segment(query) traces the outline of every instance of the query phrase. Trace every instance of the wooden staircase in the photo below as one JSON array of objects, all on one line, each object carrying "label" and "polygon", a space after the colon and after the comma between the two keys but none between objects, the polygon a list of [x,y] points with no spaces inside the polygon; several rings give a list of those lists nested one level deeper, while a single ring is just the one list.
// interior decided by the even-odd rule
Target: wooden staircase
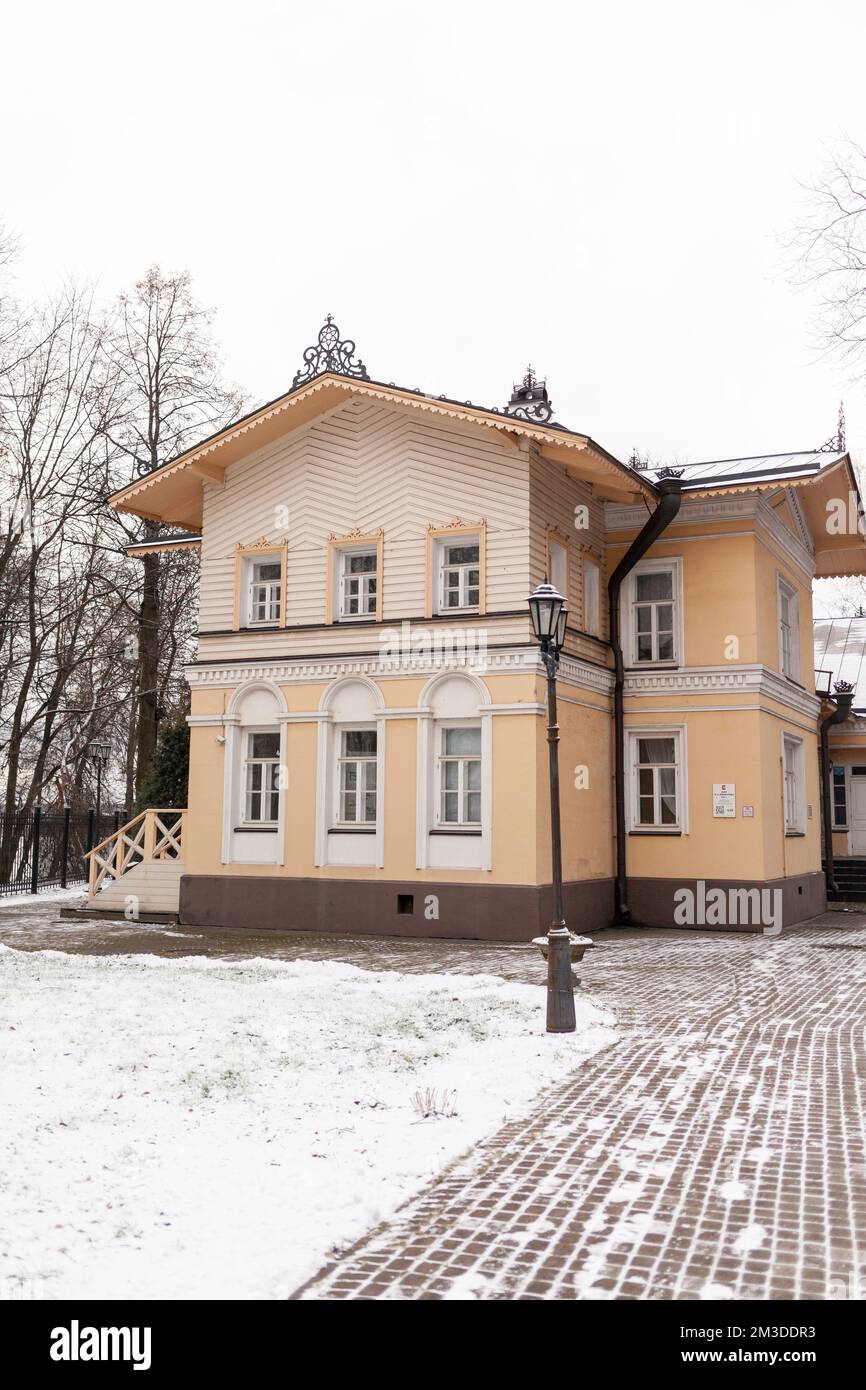
[{"label": "wooden staircase", "polygon": [[182,851],[187,809],[147,809],[97,845],[86,856],[89,860],[89,881],[87,909],[144,921],[176,921],[179,909],[180,879],[184,871]]}]

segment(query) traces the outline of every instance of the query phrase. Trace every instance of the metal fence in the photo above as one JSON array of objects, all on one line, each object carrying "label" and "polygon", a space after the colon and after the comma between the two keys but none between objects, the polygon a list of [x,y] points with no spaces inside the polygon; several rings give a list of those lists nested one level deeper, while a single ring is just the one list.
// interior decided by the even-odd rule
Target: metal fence
[{"label": "metal fence", "polygon": [[36,892],[41,888],[74,886],[87,883],[88,867],[84,856],[88,850],[118,829],[129,818],[126,810],[102,813],[97,820],[95,810],[80,812],[43,810],[40,805],[27,812],[0,813],[0,896]]}]

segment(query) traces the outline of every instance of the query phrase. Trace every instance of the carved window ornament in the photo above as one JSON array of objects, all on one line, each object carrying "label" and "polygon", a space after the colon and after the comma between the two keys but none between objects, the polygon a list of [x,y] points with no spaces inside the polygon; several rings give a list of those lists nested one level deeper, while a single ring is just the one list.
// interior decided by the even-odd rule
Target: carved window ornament
[{"label": "carved window ornament", "polygon": [[374,531],[369,531],[356,527],[345,534],[339,535],[335,533],[329,533],[328,540],[332,542],[336,542],[340,544],[349,544],[353,542],[375,539],[384,534],[383,528],[381,527]]},{"label": "carved window ornament", "polygon": [[429,521],[426,526],[426,531],[439,533],[451,530],[474,530],[482,528],[486,525],[486,519],[482,518],[474,522],[468,522],[457,515],[449,521],[441,525]]},{"label": "carved window ornament", "polygon": [[266,537],[263,537],[249,545],[245,545],[239,541],[236,545],[236,551],[248,553],[254,551],[276,551],[282,549],[285,543],[283,540],[270,540]]},{"label": "carved window ornament", "polygon": [[303,367],[296,373],[292,383],[292,390],[312,380],[321,373],[330,372],[365,380],[370,380],[365,364],[355,356],[355,342],[350,339],[341,339],[339,330],[333,319],[329,313],[318,335],[317,343],[308,347],[303,354]]}]

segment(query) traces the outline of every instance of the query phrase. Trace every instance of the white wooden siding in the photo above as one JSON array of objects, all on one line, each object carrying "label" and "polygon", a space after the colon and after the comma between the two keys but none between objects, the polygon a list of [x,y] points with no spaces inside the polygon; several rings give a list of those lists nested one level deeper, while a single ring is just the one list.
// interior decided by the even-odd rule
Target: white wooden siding
[{"label": "white wooden siding", "polygon": [[[200,624],[201,633],[226,631],[232,627],[236,545],[288,538],[287,626],[326,622],[327,538],[357,529],[364,533],[384,529],[384,621],[423,615],[425,603],[427,524],[440,526],[459,516],[468,524],[483,517],[487,523],[487,607],[490,613],[523,607],[529,588],[529,456],[524,450],[508,448],[479,430],[422,417],[376,402],[352,400],[229,468],[225,485],[205,483]],[[288,527],[280,525],[280,507],[288,510]]]},{"label": "white wooden siding", "polygon": [[[600,565],[599,604],[599,636],[604,640],[608,637],[606,539],[603,503],[594,496],[591,485],[570,477],[562,466],[535,455],[532,460],[530,491],[530,518],[529,523],[532,585],[539,583],[546,568],[546,539],[548,528],[554,529],[569,540],[569,597],[572,625],[584,628],[582,560],[585,555]],[[576,529],[575,524],[575,508],[582,504],[588,508],[589,522],[587,529]]]}]

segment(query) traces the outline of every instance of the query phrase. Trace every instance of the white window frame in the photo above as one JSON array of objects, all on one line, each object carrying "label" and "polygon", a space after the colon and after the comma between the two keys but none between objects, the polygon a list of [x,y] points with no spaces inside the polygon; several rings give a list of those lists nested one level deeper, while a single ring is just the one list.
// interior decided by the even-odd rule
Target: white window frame
[{"label": "white window frame", "polygon": [[[624,597],[625,611],[622,624],[628,643],[628,665],[640,670],[656,668],[669,669],[684,664],[683,606],[683,582],[681,557],[666,557],[641,561],[630,573],[624,586]],[[672,599],[673,657],[669,659],[637,660],[637,623],[636,618],[637,580],[640,575],[670,571],[672,578]],[[658,600],[659,604],[669,600]]]},{"label": "white window frame", "polygon": [[779,668],[783,675],[794,681],[800,681],[800,648],[799,595],[795,586],[780,573],[777,576],[778,631],[779,649]]},{"label": "white window frame", "polygon": [[[283,570],[284,558],[281,552],[275,552],[257,556],[253,555],[245,557],[244,585],[246,610],[246,627],[279,627],[282,619],[284,576]],[[266,603],[268,610],[268,616],[261,618],[255,616],[256,600],[253,592],[257,586],[266,590]],[[279,569],[279,577],[275,579],[256,581],[256,567],[263,565],[276,565]]]},{"label": "white window frame", "polygon": [[[479,614],[481,595],[483,590],[482,575],[483,549],[480,532],[471,532],[454,536],[444,535],[436,538],[435,544],[437,613],[444,616],[452,616],[464,614]],[[474,603],[462,603],[458,606],[445,606],[445,581],[446,571],[453,570],[461,571],[458,591],[461,601],[469,588],[468,575],[473,568],[478,571],[478,601]],[[476,563],[464,563],[457,565],[446,565],[446,557],[450,548],[461,548],[475,545],[478,550],[478,559]]]},{"label": "white window frame", "polygon": [[[324,693],[316,717],[318,727],[315,814],[314,863],[317,868],[326,866],[380,868],[384,867],[384,820],[387,812],[385,770],[387,720],[381,690],[367,676],[338,677]],[[376,822],[340,822],[340,765],[344,731],[374,730],[376,734]]]},{"label": "white window frame", "polygon": [[[352,725],[339,725],[334,727],[335,747],[335,779],[332,827],[337,829],[354,831],[358,833],[375,833],[378,825],[379,814],[380,780],[379,771],[380,759],[378,726],[374,723],[366,722]],[[358,809],[358,797],[362,797],[366,808],[366,797],[370,790],[374,794],[376,813],[372,819],[363,818],[347,819],[343,817],[343,768],[353,762],[359,770],[363,769],[363,790],[359,785],[356,776],[356,814]],[[376,751],[371,754],[348,754],[344,752],[346,734],[356,732],[372,732],[376,737]],[[372,766],[375,784],[372,789],[368,787],[369,770]]]},{"label": "white window frame", "polygon": [[[805,834],[806,824],[805,767],[804,739],[783,731],[782,738],[783,807],[785,835],[798,836]],[[793,756],[789,767],[789,752]]]},{"label": "white window frame", "polygon": [[[849,827],[850,786],[847,765],[836,763],[831,766],[831,824],[833,830],[846,831]],[[836,813],[836,772],[842,772],[841,782],[844,789],[845,803],[845,817],[843,821],[838,821]]]},{"label": "white window frame", "polygon": [[[474,674],[446,672],[433,675],[418,695],[416,758],[416,869],[453,869],[491,871],[493,867],[494,772],[493,761],[493,718],[490,693],[484,681]],[[437,822],[437,807],[440,785],[437,755],[440,745],[439,726],[476,725],[481,722],[481,834],[474,833],[479,827],[473,825],[470,834]]]},{"label": "white window frame", "polygon": [[[584,556],[582,564],[583,590],[583,629],[586,634],[596,637],[600,635],[600,608],[601,574],[600,566],[595,560],[588,556]],[[588,575],[593,575],[592,585],[588,583]]]},{"label": "white window frame", "polygon": [[[689,833],[688,800],[687,732],[685,724],[676,725],[629,727],[626,731],[628,767],[627,788],[628,831],[644,835],[684,835]],[[673,825],[647,825],[640,822],[638,775],[638,751],[637,740],[647,738],[673,738],[675,742],[675,787],[677,822]]]},{"label": "white window frame", "polygon": [[[240,804],[237,808],[237,825],[244,828],[276,830],[279,824],[280,789],[280,771],[282,756],[280,730],[278,725],[255,727],[244,727],[242,731],[243,742],[239,783],[239,794]],[[248,817],[248,798],[253,794],[248,786],[250,768],[253,766],[274,767],[277,773],[276,786],[266,788],[264,783],[258,794],[262,797],[275,795],[277,799],[277,816],[272,819],[257,818],[253,819]],[[251,756],[251,742],[254,736],[264,734],[275,736],[277,740],[277,754],[271,758],[256,758]]]},{"label": "white window frame", "polygon": [[[337,593],[334,607],[340,622],[376,621],[378,609],[378,598],[382,577],[379,572],[379,546],[367,544],[355,547],[341,547],[336,552],[336,578]],[[347,582],[353,579],[359,580],[359,608],[364,601],[368,604],[371,596],[369,592],[369,580],[373,580],[375,584],[372,600],[372,611],[347,612],[348,597],[346,592]],[[376,562],[373,570],[353,576],[347,572],[347,562],[350,558],[360,556],[372,556]]]},{"label": "white window frame", "polygon": [[[220,858],[221,864],[244,863],[265,863],[282,865],[285,861],[286,819],[286,791],[288,760],[286,703],[281,688],[266,680],[256,680],[239,686],[231,696],[225,713],[212,719],[222,727],[225,737],[223,775],[222,828]],[[280,733],[279,758],[283,775],[279,778],[278,820],[276,825],[244,826],[238,819],[243,808],[245,733],[250,731],[273,732],[276,727]]]},{"label": "white window frame", "polygon": [[[481,720],[464,720],[456,719],[436,722],[436,763],[434,781],[434,793],[435,801],[433,819],[434,828],[445,832],[474,834],[481,835],[483,816],[484,740]],[[478,796],[479,806],[478,820],[459,819],[454,821],[444,819],[443,810],[445,765],[457,763],[458,769],[458,787],[449,791],[456,790],[458,799],[458,811],[464,812],[470,791]],[[445,752],[447,731],[466,728],[477,729],[479,738],[479,751],[477,755],[469,754],[450,755]],[[479,787],[469,789],[465,767],[469,762],[479,762]]]}]

